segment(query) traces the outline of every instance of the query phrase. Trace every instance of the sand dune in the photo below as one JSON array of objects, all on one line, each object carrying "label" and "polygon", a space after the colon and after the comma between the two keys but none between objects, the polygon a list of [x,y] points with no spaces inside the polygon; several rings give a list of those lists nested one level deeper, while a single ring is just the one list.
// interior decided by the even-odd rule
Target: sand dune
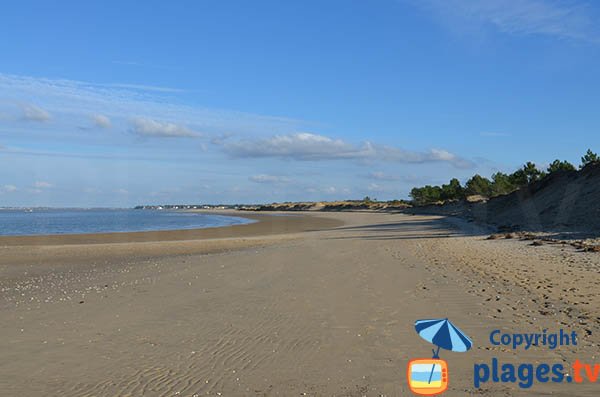
[{"label": "sand dune", "polygon": [[543,179],[509,194],[492,198],[487,201],[450,203],[443,205],[433,205],[408,209],[407,212],[458,216],[482,223],[493,225],[504,231],[526,230],[559,233],[565,238],[577,238],[593,236],[597,237],[600,232],[600,163],[591,163],[579,171],[560,171],[549,175]]}]

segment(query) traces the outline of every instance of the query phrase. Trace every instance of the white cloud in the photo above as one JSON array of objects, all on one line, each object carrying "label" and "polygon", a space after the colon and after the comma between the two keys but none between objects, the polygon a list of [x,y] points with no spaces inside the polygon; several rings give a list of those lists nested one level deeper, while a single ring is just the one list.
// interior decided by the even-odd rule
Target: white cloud
[{"label": "white cloud", "polygon": [[271,184],[278,184],[289,183],[290,179],[284,176],[280,176],[263,174],[258,174],[260,175],[256,175],[249,177],[250,181],[258,183]]},{"label": "white cloud", "polygon": [[349,195],[351,192],[351,190],[347,188],[340,188],[333,186],[327,186],[325,187],[306,187],[305,191],[312,194],[320,194],[318,193],[329,195],[341,195],[339,194]]},{"label": "white cloud", "polygon": [[412,2],[431,11],[444,20],[462,28],[467,24],[486,26],[491,26],[503,33],[524,35],[535,34],[589,41],[599,42],[600,36],[588,5],[580,1],[534,0],[428,0]]},{"label": "white cloud", "polygon": [[370,150],[370,147],[358,148],[341,140],[336,140],[323,136],[310,133],[295,133],[287,135],[277,135],[272,137],[252,140],[230,141],[224,144],[225,151],[235,157],[271,157],[290,158],[298,160],[311,160],[355,158],[369,155],[361,152]]},{"label": "white cloud", "polygon": [[408,151],[390,146],[375,145],[370,142],[365,142],[359,145],[354,145],[339,139],[335,139],[311,133],[295,133],[286,135],[277,135],[269,138],[247,139],[235,141],[228,141],[223,144],[224,151],[233,157],[248,158],[272,157],[307,161],[326,160],[363,160],[408,163],[447,162],[459,168],[471,168],[472,163],[447,151],[439,149],[433,149],[424,153]]},{"label": "white cloud", "polygon": [[21,109],[23,113],[22,117],[24,120],[40,122],[45,122],[49,121],[51,117],[49,113],[45,110],[37,106],[30,104],[21,104]]},{"label": "white cloud", "polygon": [[296,130],[306,123],[300,120],[275,116],[261,115],[230,110],[185,105],[163,95],[175,92],[172,89],[132,84],[101,84],[71,80],[12,75],[0,73],[0,91],[4,100],[0,102],[0,112],[8,112],[14,117],[14,104],[25,103],[36,97],[37,105],[56,118],[61,130],[82,129],[75,120],[89,119],[90,115],[99,114],[109,117],[113,126],[138,115],[157,120],[163,120],[178,124],[183,120],[188,125],[199,126],[204,133],[214,136],[221,134],[259,134],[269,130],[275,133],[286,133]]},{"label": "white cloud", "polygon": [[129,84],[124,84],[117,83],[113,84],[97,85],[100,86],[104,86],[109,87],[129,89],[143,91],[153,91],[161,93],[180,93],[185,92],[185,90],[176,88],[168,87],[155,86],[151,85]]},{"label": "white cloud", "polygon": [[113,192],[115,193],[123,195],[125,195],[129,194],[129,191],[125,189],[121,188],[119,189],[117,189]]},{"label": "white cloud", "polygon": [[111,128],[112,124],[110,119],[106,116],[101,114],[95,114],[91,116],[91,119],[93,123],[96,127],[103,128]]},{"label": "white cloud", "polygon": [[214,138],[211,138],[210,142],[215,145],[222,145],[225,141],[233,136],[233,134],[229,133],[225,133],[212,137]]},{"label": "white cloud", "polygon": [[389,175],[379,171],[375,172],[372,172],[367,176],[368,178],[383,181],[396,181],[401,179],[400,177],[393,175]]},{"label": "white cloud", "polygon": [[54,186],[50,183],[45,181],[37,181],[34,183],[34,187],[38,189],[50,188]]},{"label": "white cloud", "polygon": [[162,122],[147,118],[137,118],[132,120],[131,131],[138,135],[146,137],[166,137],[170,138],[179,137],[196,137],[200,136],[199,134],[182,125],[169,122]]},{"label": "white cloud", "polygon": [[383,188],[378,182],[393,182],[410,183],[414,184],[416,183],[421,184],[425,184],[430,183],[429,179],[424,179],[415,175],[408,174],[396,175],[391,175],[380,171],[376,171],[362,176],[362,177],[376,181],[378,181],[373,183],[371,187],[377,185]]},{"label": "white cloud", "polygon": [[507,137],[512,135],[510,134],[501,132],[485,131],[480,133],[480,136],[485,137]]},{"label": "white cloud", "polygon": [[11,193],[17,191],[18,189],[16,186],[12,185],[5,185],[0,188],[0,191],[8,193]]}]

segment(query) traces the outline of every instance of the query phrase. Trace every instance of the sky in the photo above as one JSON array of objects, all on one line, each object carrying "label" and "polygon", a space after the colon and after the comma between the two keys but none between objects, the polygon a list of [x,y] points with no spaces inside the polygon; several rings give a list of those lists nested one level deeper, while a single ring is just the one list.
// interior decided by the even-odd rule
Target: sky
[{"label": "sky", "polygon": [[405,199],[413,186],[444,183],[454,176],[464,181],[476,173],[489,177],[494,171],[512,172],[527,160],[544,167],[557,157],[577,164],[588,147],[600,152],[600,3],[580,0],[520,0],[228,1],[54,1],[4,1],[0,21],[0,160],[0,206],[113,207],[168,203],[264,203],[285,201],[357,199],[367,196],[379,199]]}]

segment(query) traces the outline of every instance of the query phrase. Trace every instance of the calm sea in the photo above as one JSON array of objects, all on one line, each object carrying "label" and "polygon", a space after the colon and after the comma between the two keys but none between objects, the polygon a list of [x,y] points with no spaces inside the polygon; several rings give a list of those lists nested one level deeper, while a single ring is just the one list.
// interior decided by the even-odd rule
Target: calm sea
[{"label": "calm sea", "polygon": [[57,234],[72,234],[110,232],[123,232],[190,229],[227,226],[254,222],[248,219],[237,217],[178,211],[118,209],[35,209],[30,212],[26,210],[0,210],[0,235],[34,235]]}]

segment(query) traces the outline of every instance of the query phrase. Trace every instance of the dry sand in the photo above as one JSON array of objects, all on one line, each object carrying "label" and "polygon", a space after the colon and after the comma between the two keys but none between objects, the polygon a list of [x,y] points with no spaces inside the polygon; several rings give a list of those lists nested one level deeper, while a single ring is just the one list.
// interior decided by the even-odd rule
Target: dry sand
[{"label": "dry sand", "polygon": [[[600,260],[598,254],[577,252],[574,248],[553,246],[529,247],[530,242],[514,240],[486,240],[488,233],[463,225],[450,224],[439,217],[373,213],[315,213],[298,217],[263,217],[261,223],[205,231],[55,237],[28,241],[24,238],[0,239],[0,352],[0,395],[97,396],[191,396],[195,395],[252,396],[274,395],[365,396],[409,396],[405,373],[408,359],[430,356],[431,346],[417,336],[412,325],[416,319],[448,317],[473,338],[475,347],[468,353],[441,352],[450,365],[450,388],[446,396],[597,396],[600,385],[537,384],[530,390],[520,390],[516,385],[484,384],[480,391],[473,388],[473,364],[497,358],[503,362],[543,362],[600,361],[597,356],[599,299],[596,293]],[[525,353],[490,347],[487,336],[495,327],[510,332],[534,332],[561,329],[578,331],[581,345],[552,351],[538,347]]]}]

